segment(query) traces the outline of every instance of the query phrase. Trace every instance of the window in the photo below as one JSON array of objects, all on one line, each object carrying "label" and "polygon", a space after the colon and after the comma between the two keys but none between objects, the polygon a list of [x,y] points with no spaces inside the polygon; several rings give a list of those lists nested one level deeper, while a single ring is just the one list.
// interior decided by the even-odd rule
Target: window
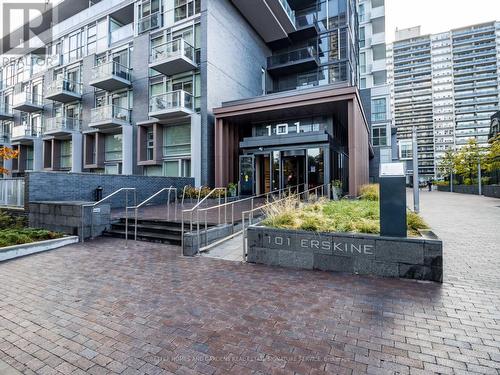
[{"label": "window", "polygon": [[72,166],[72,151],[71,153],[72,147],[72,141],[70,140],[62,140],[60,143],[60,168],[71,168]]},{"label": "window", "polygon": [[163,157],[169,157],[183,155],[189,155],[191,152],[191,133],[190,124],[181,125],[165,127],[163,132],[164,136]]},{"label": "window", "polygon": [[33,147],[26,147],[26,164],[25,169],[28,170],[33,170],[33,163],[34,159],[33,152]]},{"label": "window", "polygon": [[387,78],[387,71],[385,70],[381,71],[379,71],[373,72],[373,84],[376,85],[382,85],[386,84]]},{"label": "window", "polygon": [[148,129],[146,135],[147,158],[147,160],[153,160],[154,156],[154,136],[153,129]]},{"label": "window", "polygon": [[386,146],[387,144],[386,128],[382,128],[373,128],[372,131],[372,140],[373,146]]},{"label": "window", "polygon": [[360,81],[360,88],[362,89],[366,88],[366,78],[361,78]]},{"label": "window", "polygon": [[174,0],[174,22],[176,22],[192,16],[201,12],[201,0]]},{"label": "window", "polygon": [[122,134],[109,134],[105,136],[105,161],[122,160]]},{"label": "window", "polygon": [[284,124],[278,124],[276,127],[276,134],[279,135],[283,135],[288,134],[288,124],[286,123]]},{"label": "window", "polygon": [[371,4],[372,8],[376,8],[382,6],[384,6],[384,0],[372,0]]},{"label": "window", "polygon": [[366,73],[366,56],[365,52],[361,52],[363,53],[360,53],[360,73]]},{"label": "window", "polygon": [[412,159],[412,145],[411,141],[400,141],[399,148],[399,156],[401,160],[405,160]]},{"label": "window", "polygon": [[360,27],[359,32],[359,47],[361,48],[365,47],[365,27]]},{"label": "window", "polygon": [[379,44],[372,46],[373,56],[373,60],[381,60],[386,58],[386,46],[384,42],[383,44]]},{"label": "window", "polygon": [[372,102],[372,121],[374,122],[381,121],[385,121],[386,119],[386,98],[377,98],[379,99],[374,99]]},{"label": "window", "polygon": [[372,33],[375,34],[385,32],[385,17],[379,17],[371,20],[372,26]]},{"label": "window", "polygon": [[179,164],[178,160],[175,160],[171,161],[165,161],[163,165],[163,175],[169,177],[179,177]]}]

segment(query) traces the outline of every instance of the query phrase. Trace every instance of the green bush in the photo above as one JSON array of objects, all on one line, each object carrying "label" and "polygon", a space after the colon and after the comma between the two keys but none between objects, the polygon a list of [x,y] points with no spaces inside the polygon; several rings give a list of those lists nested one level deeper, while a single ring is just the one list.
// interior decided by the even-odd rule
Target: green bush
[{"label": "green bush", "polygon": [[41,229],[26,228],[22,229],[18,228],[13,228],[9,229],[0,229],[0,247],[3,247],[21,244],[34,242],[52,239],[60,238],[64,235],[54,232]]},{"label": "green bush", "polygon": [[379,185],[377,184],[369,184],[361,186],[360,191],[360,198],[364,200],[375,201],[379,201],[380,194],[379,193]]},{"label": "green bush", "polygon": [[438,181],[434,182],[434,185],[439,186],[447,186],[451,185],[449,183],[449,181]]}]

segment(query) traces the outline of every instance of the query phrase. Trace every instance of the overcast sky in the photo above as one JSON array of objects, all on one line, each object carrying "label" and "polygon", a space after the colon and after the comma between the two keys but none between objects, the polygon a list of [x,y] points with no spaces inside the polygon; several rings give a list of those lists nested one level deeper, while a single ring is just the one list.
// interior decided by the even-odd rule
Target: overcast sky
[{"label": "overcast sky", "polygon": [[500,20],[500,0],[385,0],[386,10],[386,37],[388,42],[394,41],[395,30],[420,25],[422,26],[422,34],[430,34],[442,32],[461,27],[484,22]]}]

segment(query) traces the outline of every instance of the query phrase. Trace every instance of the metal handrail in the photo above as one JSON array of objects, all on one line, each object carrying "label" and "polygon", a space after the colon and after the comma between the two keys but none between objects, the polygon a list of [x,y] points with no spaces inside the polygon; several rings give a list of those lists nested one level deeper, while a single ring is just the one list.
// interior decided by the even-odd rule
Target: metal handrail
[{"label": "metal handrail", "polygon": [[167,205],[167,220],[171,219],[170,218],[170,195],[171,191],[175,191],[175,203],[174,222],[177,218],[177,188],[170,186],[170,187],[162,189],[146,199],[142,202],[138,204],[135,203],[134,206],[126,207],[125,226],[125,235],[126,245],[128,242],[128,223],[129,217],[128,210],[131,209],[135,210],[134,215],[135,219],[134,228],[134,240],[137,241],[138,212],[139,209],[147,203],[162,193],[168,190]]},{"label": "metal handrail", "polygon": [[[281,194],[288,191],[288,195],[291,195],[292,190],[298,189],[303,185],[305,189],[305,183],[295,185],[283,188],[253,196],[241,199],[236,200],[231,202],[227,202],[217,205],[209,207],[204,208],[200,208],[197,212],[199,214],[205,212],[205,247],[209,246],[208,245],[208,240],[206,234],[208,229],[207,220],[207,212],[214,209],[218,209],[220,213],[220,208],[224,207],[224,223],[228,222],[227,221],[227,207],[231,206],[231,235],[227,237],[231,237],[235,235],[234,228],[234,205],[250,200],[251,202],[251,210],[255,209],[254,208],[254,200],[258,198],[264,197],[268,200],[270,195],[278,193],[278,195],[281,199]],[[199,227],[197,227],[197,238],[200,238]],[[219,214],[218,224],[220,225],[221,223]],[[202,249],[198,248],[199,253]]]},{"label": "metal handrail", "polygon": [[91,216],[91,228],[90,237],[93,238],[93,209],[97,206],[101,204],[112,197],[125,190],[125,207],[129,206],[128,205],[128,191],[134,191],[134,206],[136,203],[137,197],[136,188],[120,188],[102,199],[94,203],[90,204],[82,204],[81,215],[82,231],[81,242],[84,242],[84,211],[85,207],[92,207]]},{"label": "metal handrail", "polygon": [[246,258],[246,237],[245,220],[245,216],[248,215],[249,222],[250,226],[252,224],[253,216],[254,211],[261,210],[283,201],[284,200],[295,196],[300,202],[300,196],[302,195],[306,196],[306,199],[309,200],[309,196],[311,192],[315,192],[316,196],[318,196],[318,190],[321,189],[321,196],[325,196],[325,185],[327,188],[328,196],[330,196],[331,184],[323,184],[310,189],[295,193],[286,197],[268,203],[262,206],[255,208],[251,210],[242,212],[242,229],[241,229],[243,244],[243,260],[247,259]]},{"label": "metal handrail", "polygon": [[[184,242],[184,223],[185,213],[190,213],[190,233],[193,229],[193,214],[196,209],[197,211],[197,220],[198,234],[199,232],[199,215],[198,210],[201,205],[204,202],[217,191],[223,191],[224,193],[225,200],[227,203],[227,188],[223,187],[218,187],[211,190],[204,198],[200,200],[201,188],[200,188],[198,196],[198,203],[190,209],[182,210],[181,213],[181,247],[183,250]],[[219,206],[221,203],[221,196],[219,193]],[[219,220],[220,218],[220,211],[219,213]]]}]

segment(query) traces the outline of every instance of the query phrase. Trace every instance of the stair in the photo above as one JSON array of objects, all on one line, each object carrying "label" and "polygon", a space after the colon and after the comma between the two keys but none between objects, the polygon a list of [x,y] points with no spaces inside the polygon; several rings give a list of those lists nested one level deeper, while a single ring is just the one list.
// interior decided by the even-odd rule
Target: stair
[{"label": "stair", "polygon": [[[151,242],[163,243],[175,245],[181,245],[181,223],[177,222],[164,221],[160,220],[138,220],[137,233],[137,240]],[[111,228],[103,233],[103,236],[118,238],[125,238],[125,231],[126,225],[125,218],[121,218],[116,222],[111,224]],[[128,228],[128,239],[133,241],[134,237],[135,224],[133,219],[129,219]]]}]

